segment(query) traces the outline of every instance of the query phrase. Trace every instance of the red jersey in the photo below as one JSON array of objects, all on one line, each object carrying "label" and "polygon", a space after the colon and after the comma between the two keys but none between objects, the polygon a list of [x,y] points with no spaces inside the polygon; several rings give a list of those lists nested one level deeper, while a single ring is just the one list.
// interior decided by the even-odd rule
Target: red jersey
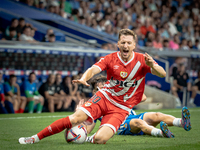
[{"label": "red jersey", "polygon": [[145,86],[145,76],[146,74],[151,72],[151,68],[145,64],[144,54],[133,52],[133,57],[128,62],[124,62],[121,58],[119,54],[120,54],[120,52],[116,52],[111,54],[110,54],[101,59],[96,63],[93,65],[98,67],[101,71],[106,70],[107,72],[107,78],[108,80],[100,91],[105,97],[115,105],[119,107],[128,111],[131,109],[141,101]]}]

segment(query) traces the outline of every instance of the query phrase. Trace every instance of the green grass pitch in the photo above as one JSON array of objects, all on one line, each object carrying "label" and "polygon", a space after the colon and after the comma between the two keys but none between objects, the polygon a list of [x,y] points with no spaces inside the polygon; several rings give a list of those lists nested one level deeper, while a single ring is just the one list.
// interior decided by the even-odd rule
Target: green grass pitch
[{"label": "green grass pitch", "polygon": [[[38,143],[30,145],[20,145],[18,142],[18,138],[23,137],[30,136],[37,133],[44,128],[52,123],[53,121],[71,114],[70,112],[54,113],[30,114],[18,114],[0,115],[0,150],[40,150],[44,149],[49,150],[93,150],[93,149],[98,150],[144,150],[174,150],[178,149],[183,150],[200,150],[200,108],[190,108],[191,116],[191,121],[192,127],[191,131],[186,131],[182,128],[174,127],[170,127],[170,129],[175,136],[175,138],[162,138],[154,137],[146,135],[144,136],[126,136],[116,135],[107,142],[106,144],[102,145],[86,143],[82,144],[69,144],[65,142],[64,136],[64,132],[55,135],[44,139]],[[181,117],[181,109],[164,109],[162,110],[154,110],[169,114],[170,114],[176,117]],[[98,127],[98,123],[97,125],[91,134],[97,131]],[[145,111],[141,110],[137,110],[136,113],[138,114]]]}]

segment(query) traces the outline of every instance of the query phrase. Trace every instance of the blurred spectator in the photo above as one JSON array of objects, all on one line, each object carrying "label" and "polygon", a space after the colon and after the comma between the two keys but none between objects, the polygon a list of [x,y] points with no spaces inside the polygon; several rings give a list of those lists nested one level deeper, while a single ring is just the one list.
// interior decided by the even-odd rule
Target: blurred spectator
[{"label": "blurred spectator", "polygon": [[54,43],[56,39],[55,40],[55,35],[54,34],[50,34],[48,38],[49,39],[48,42]]},{"label": "blurred spectator", "polygon": [[174,40],[171,40],[169,43],[169,47],[174,50],[180,49],[179,48],[180,40],[178,35],[177,34],[174,36]]},{"label": "blurred spectator", "polygon": [[53,29],[50,28],[46,31],[46,35],[43,37],[42,42],[48,42],[49,40],[49,36],[50,34],[54,34],[54,33]]},{"label": "blurred spectator", "polygon": [[24,18],[19,18],[18,22],[19,22],[18,26],[16,28],[17,34],[17,38],[19,38],[23,32],[23,30],[26,24],[25,25],[25,21]]},{"label": "blurred spectator", "polygon": [[31,37],[34,39],[36,29],[35,28],[31,28]]},{"label": "blurred spectator", "polygon": [[5,36],[1,39],[3,40],[7,40],[14,41],[18,40],[16,38],[16,28],[12,27],[10,27],[9,30],[9,36],[3,35]]},{"label": "blurred spectator", "polygon": [[145,46],[149,47],[153,47],[153,41],[155,40],[155,36],[153,32],[147,32],[145,40]]},{"label": "blurred spectator", "polygon": [[[70,97],[69,101],[71,105],[72,99],[76,104],[76,105],[78,104],[81,98],[78,92],[78,85],[76,84],[72,84],[72,78],[70,76],[66,76],[63,80],[63,84],[62,82],[63,88],[65,93],[70,96]],[[72,108],[74,111],[75,106]]]},{"label": "blurred spectator", "polygon": [[56,96],[56,85],[54,84],[55,82],[55,75],[52,74],[48,76],[47,82],[43,83],[40,87],[39,89],[39,93],[45,98],[45,102],[44,106],[47,107],[50,112],[54,112],[55,108],[54,107],[56,104],[56,109],[59,110],[61,109],[63,102],[60,98]]},{"label": "blurred spectator", "polygon": [[164,41],[163,39],[163,50],[170,50],[169,46],[169,42],[166,38]]},{"label": "blurred spectator", "polygon": [[174,16],[171,16],[169,22],[168,23],[169,27],[169,31],[172,36],[173,36],[178,33],[177,29],[175,25],[176,20],[175,20]]},{"label": "blurred spectator", "polygon": [[20,41],[26,41],[31,43],[35,43],[36,41],[31,35],[31,28],[27,26],[23,29],[23,34],[21,34],[21,36],[19,38]]},{"label": "blurred spectator", "polygon": [[198,50],[200,49],[200,44],[198,39],[195,40],[195,46],[194,44],[192,48]]},{"label": "blurred spectator", "polygon": [[56,91],[55,96],[56,96],[63,101],[63,109],[65,110],[69,108],[71,104],[72,101],[70,96],[65,93],[64,90],[62,83],[61,85],[62,81],[62,76],[60,74],[56,74],[56,79],[55,83],[56,87]]},{"label": "blurred spectator", "polygon": [[164,23],[165,24],[161,27],[160,31],[161,33],[161,37],[168,39],[170,38],[170,36],[169,25],[166,23],[168,22]]},{"label": "blurred spectator", "polygon": [[176,25],[176,29],[177,27],[178,32],[182,32],[183,24],[183,22],[181,18],[179,16],[178,21]]},{"label": "blurred spectator", "polygon": [[196,80],[194,81],[194,85],[192,87],[192,93],[191,97],[189,101],[189,104],[194,107],[197,105],[194,104],[194,100],[195,98],[197,93],[200,93],[200,70],[198,70],[198,76]]},{"label": "blurred spectator", "polygon": [[21,95],[20,89],[18,84],[16,83],[17,79],[18,78],[14,75],[10,75],[9,80],[9,81],[4,83],[4,87],[5,99],[6,100],[12,103],[13,105],[13,106],[15,113],[23,113],[26,105],[27,101],[26,97],[22,96]]},{"label": "blurred spectator", "polygon": [[190,39],[189,41],[188,39],[187,44],[189,48],[190,49],[194,48],[193,47],[192,41]]},{"label": "blurred spectator", "polygon": [[148,17],[145,21],[145,25],[140,28],[142,34],[145,35],[148,33],[146,32],[151,32],[155,33],[156,32],[154,28],[152,26],[150,17],[149,19]]},{"label": "blurred spectator", "polygon": [[41,113],[42,111],[42,110],[44,103],[44,99],[39,93],[37,89],[36,83],[35,82],[36,78],[36,74],[33,72],[32,71],[29,75],[29,77],[27,81],[25,81],[23,85],[24,93],[27,98],[28,102],[28,113],[33,113],[34,111],[34,107],[37,103],[37,113]]},{"label": "blurred spectator", "polygon": [[155,36],[155,40],[153,42],[153,47],[159,49],[161,49],[163,47],[162,44],[162,39],[159,33],[158,32]]},{"label": "blurred spectator", "polygon": [[45,5],[44,0],[39,0],[39,3],[38,8],[42,10],[46,9],[45,8]]},{"label": "blurred spectator", "polygon": [[[10,32],[9,30],[11,26],[12,27],[16,29],[18,25],[18,20],[15,18],[14,17],[11,21],[11,25],[6,28],[5,33],[6,36],[9,36]],[[17,33],[16,32],[15,39],[17,37]]]},{"label": "blurred spectator", "polygon": [[176,96],[176,107],[181,107],[181,102],[180,100],[177,92],[183,91],[184,86],[186,88],[187,88],[188,91],[190,91],[191,82],[190,84],[189,80],[189,76],[185,70],[185,65],[183,64],[179,64],[178,68],[177,72],[178,70],[177,74],[174,75],[174,78],[173,85],[171,89],[173,95]]},{"label": "blurred spectator", "polygon": [[185,50],[189,50],[189,46],[187,44],[187,40],[185,39],[184,38],[181,42],[180,49]]},{"label": "blurred spectator", "polygon": [[7,100],[5,100],[4,89],[3,84],[1,82],[3,74],[4,73],[0,72],[0,113],[6,114],[10,113],[14,113],[13,104]]}]

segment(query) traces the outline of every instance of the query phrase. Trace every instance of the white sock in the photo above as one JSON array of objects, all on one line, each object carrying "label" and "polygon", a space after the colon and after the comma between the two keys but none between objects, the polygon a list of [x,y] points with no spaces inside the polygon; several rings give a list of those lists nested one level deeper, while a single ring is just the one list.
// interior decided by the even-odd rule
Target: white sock
[{"label": "white sock", "polygon": [[153,128],[151,132],[151,135],[154,136],[159,137],[163,137],[162,131],[160,129],[154,128]]},{"label": "white sock", "polygon": [[96,134],[95,132],[92,136],[88,136],[86,139],[86,142],[93,143],[94,143],[94,137]]},{"label": "white sock", "polygon": [[40,141],[39,137],[36,135],[38,134],[31,136],[35,139],[35,143]]},{"label": "white sock", "polygon": [[194,98],[190,98],[189,104],[190,103],[194,103]]},{"label": "white sock", "polygon": [[176,98],[176,102],[177,104],[181,104],[181,102],[179,98]]},{"label": "white sock", "polygon": [[179,118],[175,118],[173,121],[173,125],[177,127],[182,127],[181,120],[183,119]]}]

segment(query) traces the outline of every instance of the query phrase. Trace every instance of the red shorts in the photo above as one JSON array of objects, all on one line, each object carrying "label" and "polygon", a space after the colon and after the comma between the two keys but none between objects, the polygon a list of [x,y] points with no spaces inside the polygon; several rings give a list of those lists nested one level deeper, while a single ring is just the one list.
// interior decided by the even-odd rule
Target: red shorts
[{"label": "red shorts", "polygon": [[102,120],[101,121],[101,126],[105,126],[103,125],[109,126],[112,130],[113,128],[114,134],[118,129],[119,127],[126,118],[128,116],[129,112],[118,107],[113,104],[108,100],[106,99],[102,93],[98,91],[97,93],[84,104],[79,108],[79,109],[83,111],[88,115],[88,119],[86,120],[86,124],[90,124],[94,122],[93,121],[103,116]]}]

